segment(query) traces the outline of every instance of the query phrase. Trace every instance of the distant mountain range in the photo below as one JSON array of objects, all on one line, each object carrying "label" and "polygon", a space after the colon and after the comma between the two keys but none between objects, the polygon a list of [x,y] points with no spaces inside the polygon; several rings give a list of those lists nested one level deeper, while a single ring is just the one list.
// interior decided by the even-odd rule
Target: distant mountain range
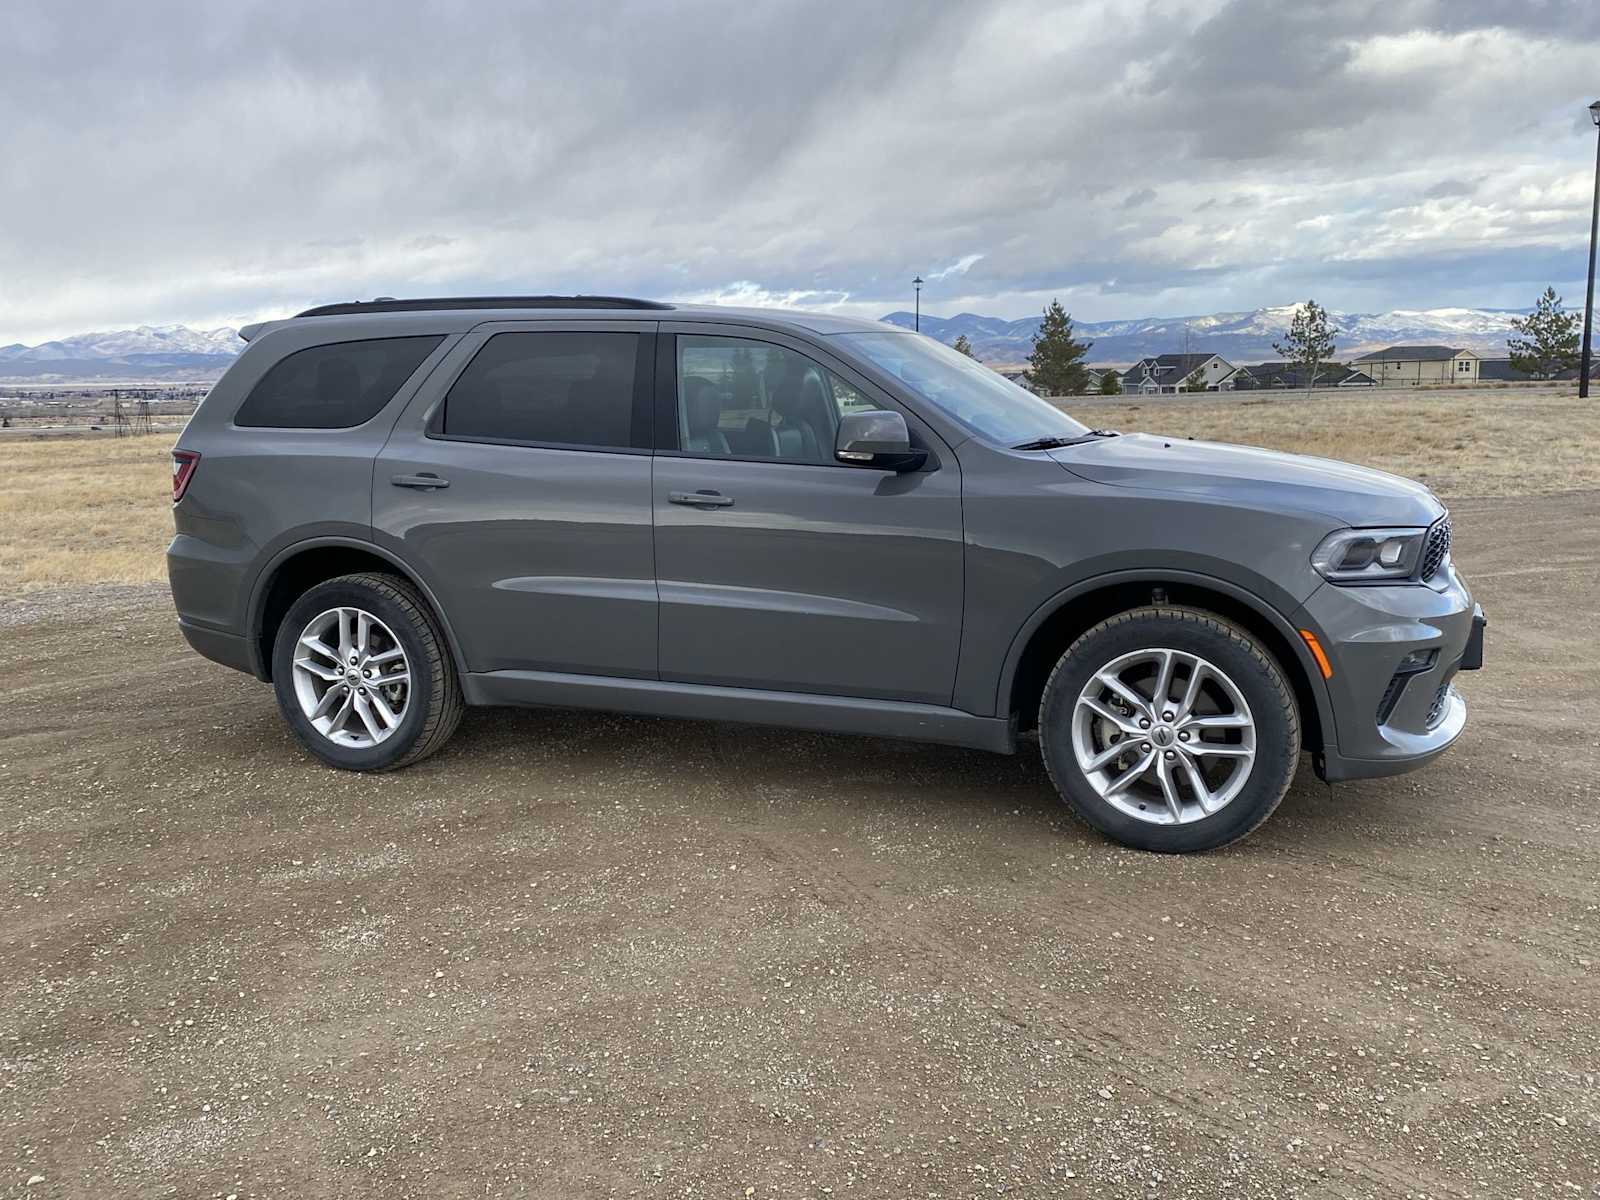
[{"label": "distant mountain range", "polygon": [[[1216,353],[1237,365],[1282,359],[1271,343],[1284,337],[1299,305],[1195,316],[1100,322],[1075,322],[1075,335],[1093,343],[1086,360],[1092,363],[1129,364],[1147,355],[1186,352]],[[1402,343],[1441,344],[1473,350],[1487,356],[1505,356],[1511,320],[1528,310],[1444,308],[1427,310],[1399,310],[1376,314],[1329,312],[1339,359]],[[1010,321],[965,312],[949,319],[922,315],[921,331],[950,344],[964,334],[979,358],[995,366],[1024,363],[1040,323],[1039,316]],[[898,310],[880,319],[909,329],[914,325],[914,314]]]},{"label": "distant mountain range", "polygon": [[16,344],[0,347],[0,380],[38,382],[137,381],[203,381],[217,378],[244,347],[233,328],[194,330],[180,324],[84,334],[31,346]]},{"label": "distant mountain range", "polygon": [[[233,328],[196,330],[179,324],[84,334],[31,346],[16,344],[0,347],[0,382],[209,381],[218,377],[245,346]],[[1282,358],[1271,346],[1287,332],[1297,305],[1198,316],[1075,323],[1077,335],[1092,342],[1088,362],[1127,364],[1147,355],[1174,352],[1214,352],[1239,365]],[[1445,344],[1503,357],[1511,320],[1527,310],[1443,308],[1370,314],[1329,312],[1340,359],[1399,343]],[[1040,323],[1038,316],[1013,321],[965,312],[950,319],[923,315],[922,331],[950,344],[964,333],[980,359],[997,366],[1024,363]],[[915,323],[911,312],[889,312],[882,321],[909,328]]]}]

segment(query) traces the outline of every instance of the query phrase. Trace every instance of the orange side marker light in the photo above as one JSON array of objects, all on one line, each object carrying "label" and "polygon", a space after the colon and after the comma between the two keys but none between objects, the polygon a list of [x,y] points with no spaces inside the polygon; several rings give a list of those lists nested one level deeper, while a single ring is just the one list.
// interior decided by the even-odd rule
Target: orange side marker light
[{"label": "orange side marker light", "polygon": [[1308,647],[1322,675],[1325,680],[1331,678],[1333,671],[1327,655],[1314,634],[1308,630],[1300,629],[1299,634]]}]

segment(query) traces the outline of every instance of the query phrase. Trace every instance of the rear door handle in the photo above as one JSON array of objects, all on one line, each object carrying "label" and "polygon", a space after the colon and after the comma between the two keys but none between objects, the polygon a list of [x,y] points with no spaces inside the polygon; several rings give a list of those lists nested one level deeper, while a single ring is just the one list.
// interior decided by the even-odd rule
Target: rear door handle
[{"label": "rear door handle", "polygon": [[424,490],[448,488],[449,481],[434,474],[425,472],[420,474],[410,475],[396,475],[392,477],[391,482],[394,486]]},{"label": "rear door handle", "polygon": [[711,490],[703,490],[694,492],[674,491],[668,493],[670,503],[697,507],[728,507],[735,503],[734,499]]}]

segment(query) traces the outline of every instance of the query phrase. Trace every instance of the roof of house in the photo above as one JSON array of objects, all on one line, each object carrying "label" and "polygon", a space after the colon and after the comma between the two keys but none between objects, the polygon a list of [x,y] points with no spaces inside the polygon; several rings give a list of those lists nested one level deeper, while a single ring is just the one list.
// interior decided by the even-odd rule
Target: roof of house
[{"label": "roof of house", "polygon": [[1471,352],[1466,350],[1440,345],[1397,345],[1359,356],[1355,361],[1436,361],[1452,359],[1459,354]]},{"label": "roof of house", "polygon": [[[1303,369],[1297,364],[1286,362],[1268,362],[1238,369],[1257,386],[1304,387]],[[1333,363],[1318,366],[1315,387],[1370,384],[1374,382],[1366,373],[1342,364]]]},{"label": "roof of house", "polygon": [[1196,353],[1177,353],[1146,356],[1137,361],[1122,374],[1124,379],[1136,381],[1146,376],[1158,384],[1173,384],[1180,383],[1196,370],[1211,360],[1221,356],[1208,352]]}]

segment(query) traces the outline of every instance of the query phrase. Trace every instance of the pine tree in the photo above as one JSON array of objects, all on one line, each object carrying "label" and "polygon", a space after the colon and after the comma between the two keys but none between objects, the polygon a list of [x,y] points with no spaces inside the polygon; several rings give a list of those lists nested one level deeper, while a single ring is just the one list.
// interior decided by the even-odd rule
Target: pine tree
[{"label": "pine tree", "polygon": [[976,358],[971,344],[964,334],[960,334],[952,345],[952,348],[958,352],[970,358]]},{"label": "pine tree", "polygon": [[1548,286],[1529,317],[1512,319],[1512,327],[1523,337],[1507,339],[1511,367],[1538,380],[1547,380],[1579,365],[1580,319],[1577,314],[1563,311],[1563,300]]},{"label": "pine tree", "polygon": [[1184,386],[1186,392],[1202,392],[1207,390],[1207,379],[1204,364],[1200,364],[1186,379]]},{"label": "pine tree", "polygon": [[1062,396],[1082,393],[1088,389],[1088,375],[1082,361],[1092,344],[1077,341],[1074,337],[1072,319],[1056,299],[1045,309],[1039,332],[1034,335],[1027,379],[1037,393],[1046,396]]},{"label": "pine tree", "polygon": [[1103,395],[1117,395],[1122,393],[1119,373],[1113,369],[1106,369],[1101,375],[1099,383],[1099,393]]},{"label": "pine tree", "polygon": [[1296,311],[1286,341],[1273,343],[1274,349],[1290,363],[1298,367],[1306,382],[1306,391],[1309,398],[1321,365],[1331,360],[1336,348],[1332,338],[1337,331],[1329,328],[1326,311],[1313,300],[1309,300]]}]

